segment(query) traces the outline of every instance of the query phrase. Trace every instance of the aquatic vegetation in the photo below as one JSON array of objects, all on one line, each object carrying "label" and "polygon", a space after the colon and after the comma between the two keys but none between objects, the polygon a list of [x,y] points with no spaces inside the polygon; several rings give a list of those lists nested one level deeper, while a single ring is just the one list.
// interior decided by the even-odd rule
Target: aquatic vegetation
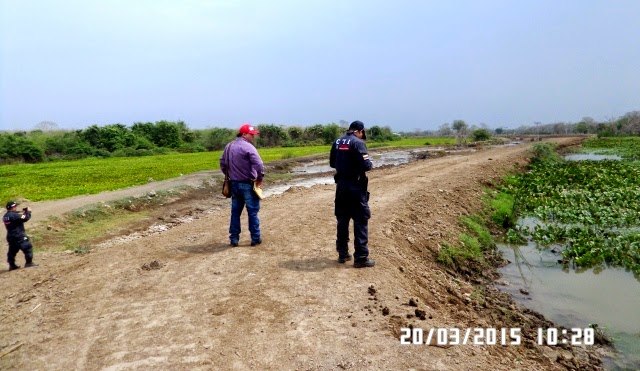
[{"label": "aquatic vegetation", "polygon": [[[571,261],[576,267],[590,267],[602,265],[621,266],[640,274],[640,217],[640,165],[636,162],[627,160],[621,161],[564,161],[551,157],[547,158],[544,154],[531,164],[528,172],[507,181],[503,191],[512,194],[522,216],[533,216],[541,221],[531,228],[522,227],[509,229],[507,238],[514,242],[528,237],[543,247],[561,243],[567,247],[562,253],[564,261]],[[629,140],[622,138],[607,138],[587,142],[586,147],[605,149],[617,153],[617,146],[623,146],[622,157],[634,158],[634,153],[640,154],[640,140],[633,138]]]}]

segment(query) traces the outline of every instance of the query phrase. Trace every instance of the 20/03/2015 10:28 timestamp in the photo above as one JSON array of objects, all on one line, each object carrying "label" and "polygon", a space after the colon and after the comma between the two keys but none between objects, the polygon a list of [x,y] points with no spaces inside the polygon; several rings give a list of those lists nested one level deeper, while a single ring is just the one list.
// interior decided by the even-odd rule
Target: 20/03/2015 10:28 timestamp
[{"label": "20/03/2015 10:28 timestamp", "polygon": [[[459,345],[520,345],[522,342],[522,334],[520,328],[469,328],[465,329],[453,328],[431,328],[426,332],[419,328],[401,328],[400,341],[401,344],[418,344],[444,346]],[[536,332],[537,345],[556,345],[560,344],[583,345],[594,345],[595,333],[593,328],[574,328],[570,329],[556,328],[538,328]]]}]

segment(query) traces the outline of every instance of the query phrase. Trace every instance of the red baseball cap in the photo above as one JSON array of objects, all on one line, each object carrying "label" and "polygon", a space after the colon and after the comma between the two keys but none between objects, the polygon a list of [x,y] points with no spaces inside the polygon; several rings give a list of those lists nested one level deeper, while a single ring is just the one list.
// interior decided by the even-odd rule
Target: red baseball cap
[{"label": "red baseball cap", "polygon": [[255,135],[260,134],[260,132],[254,128],[255,127],[249,124],[245,124],[240,127],[239,132],[241,134],[246,134],[246,133]]}]

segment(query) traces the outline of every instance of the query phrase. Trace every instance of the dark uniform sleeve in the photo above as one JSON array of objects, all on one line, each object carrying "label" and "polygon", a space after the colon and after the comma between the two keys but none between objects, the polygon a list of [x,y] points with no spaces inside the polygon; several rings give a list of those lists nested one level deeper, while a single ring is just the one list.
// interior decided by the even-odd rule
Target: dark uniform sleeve
[{"label": "dark uniform sleeve", "polygon": [[334,142],[332,145],[330,152],[330,166],[331,168],[335,168],[336,166],[336,149],[337,145],[335,141]]},{"label": "dark uniform sleeve", "polygon": [[23,223],[28,221],[31,217],[31,212],[29,211],[24,213],[11,212],[7,213],[4,218],[6,225],[6,222],[14,222]]},{"label": "dark uniform sleeve", "polygon": [[361,169],[366,172],[372,169],[373,165],[369,157],[365,142],[360,141],[356,141],[355,143],[355,147],[358,152],[361,156],[358,156],[359,161],[361,161]]}]

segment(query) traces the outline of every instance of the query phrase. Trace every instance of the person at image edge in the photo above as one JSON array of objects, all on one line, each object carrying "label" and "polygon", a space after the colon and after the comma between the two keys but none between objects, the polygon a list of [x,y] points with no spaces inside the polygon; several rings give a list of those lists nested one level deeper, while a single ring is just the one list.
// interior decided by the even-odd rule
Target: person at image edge
[{"label": "person at image edge", "polygon": [[6,238],[8,243],[8,262],[10,271],[20,268],[15,262],[16,255],[20,250],[24,253],[26,262],[25,267],[33,267],[38,265],[33,262],[33,247],[25,231],[24,223],[30,220],[31,216],[31,211],[29,207],[23,208],[22,213],[17,212],[18,203],[11,201],[6,204],[7,211],[3,217],[3,219],[7,232]]}]

